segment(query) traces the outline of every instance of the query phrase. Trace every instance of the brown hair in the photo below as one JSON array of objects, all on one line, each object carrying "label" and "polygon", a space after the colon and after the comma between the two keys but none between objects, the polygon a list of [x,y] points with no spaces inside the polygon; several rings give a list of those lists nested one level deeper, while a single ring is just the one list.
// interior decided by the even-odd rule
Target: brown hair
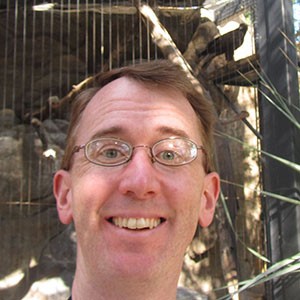
[{"label": "brown hair", "polygon": [[157,60],[116,69],[96,75],[93,83],[93,87],[87,89],[80,93],[75,99],[73,103],[65,153],[62,162],[61,167],[66,170],[70,170],[73,149],[75,145],[75,140],[77,129],[80,124],[80,120],[83,112],[89,102],[100,89],[111,82],[122,77],[127,77],[147,85],[153,85],[175,89],[182,93],[187,98],[197,115],[201,124],[200,129],[204,147],[206,151],[206,169],[208,172],[213,170],[212,154],[213,148],[212,136],[214,120],[214,111],[211,103],[201,95],[199,94],[182,69],[168,60]]}]

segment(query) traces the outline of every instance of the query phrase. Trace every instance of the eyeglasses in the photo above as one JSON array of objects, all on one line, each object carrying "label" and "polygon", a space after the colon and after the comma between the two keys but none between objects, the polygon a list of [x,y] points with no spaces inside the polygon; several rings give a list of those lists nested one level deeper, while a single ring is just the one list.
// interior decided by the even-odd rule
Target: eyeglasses
[{"label": "eyeglasses", "polygon": [[84,148],[84,153],[87,160],[94,164],[102,166],[111,167],[118,166],[127,163],[132,158],[134,150],[138,148],[146,148],[150,151],[152,162],[157,162],[163,165],[170,166],[179,166],[187,164],[196,159],[198,154],[198,150],[200,150],[206,154],[205,150],[202,146],[198,146],[192,141],[186,138],[180,138],[176,137],[163,139],[157,142],[151,147],[144,145],[133,146],[126,142],[120,139],[103,137],[91,141],[83,145],[74,147],[72,155]]}]

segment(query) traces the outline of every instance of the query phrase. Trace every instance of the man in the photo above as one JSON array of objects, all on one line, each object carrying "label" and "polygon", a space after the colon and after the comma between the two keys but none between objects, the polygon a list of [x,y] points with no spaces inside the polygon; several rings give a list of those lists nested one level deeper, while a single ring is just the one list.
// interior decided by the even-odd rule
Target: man
[{"label": "man", "polygon": [[76,270],[72,290],[72,300],[96,300],[100,299],[119,300],[176,300],[177,283],[181,269],[185,250],[193,238],[197,225],[208,226],[212,220],[219,191],[219,175],[213,171],[212,158],[212,132],[213,114],[210,104],[199,96],[181,70],[168,61],[156,61],[110,71],[96,78],[95,87],[82,92],[75,101],[71,118],[66,150],[61,169],[56,174],[54,180],[54,190],[60,220],[66,224],[74,222],[77,238],[77,253]]}]

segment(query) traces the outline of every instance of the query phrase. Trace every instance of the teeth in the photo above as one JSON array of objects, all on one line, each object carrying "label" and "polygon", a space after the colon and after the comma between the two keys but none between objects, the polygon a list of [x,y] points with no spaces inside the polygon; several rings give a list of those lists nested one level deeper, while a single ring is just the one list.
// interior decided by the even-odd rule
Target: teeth
[{"label": "teeth", "polygon": [[112,218],[112,220],[113,224],[121,228],[136,229],[143,229],[147,228],[152,229],[158,226],[161,222],[161,220],[160,219],[152,218],[128,218],[114,217],[116,218]]}]

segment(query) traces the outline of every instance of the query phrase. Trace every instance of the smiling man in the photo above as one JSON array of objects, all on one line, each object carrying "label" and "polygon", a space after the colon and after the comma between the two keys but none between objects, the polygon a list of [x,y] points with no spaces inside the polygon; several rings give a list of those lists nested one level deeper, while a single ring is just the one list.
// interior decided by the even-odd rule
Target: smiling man
[{"label": "smiling man", "polygon": [[213,218],[215,206],[219,191],[219,175],[213,171],[212,158],[212,137],[213,115],[210,104],[199,96],[185,75],[178,67],[167,61],[156,61],[110,71],[96,78],[95,87],[83,91],[75,100],[71,118],[66,149],[61,168],[54,176],[54,190],[60,220],[66,224],[74,222],[77,235],[77,253],[76,270],[72,290],[72,300],[122,300],[175,300],[178,280],[185,252],[195,233],[198,224],[208,226]]}]

